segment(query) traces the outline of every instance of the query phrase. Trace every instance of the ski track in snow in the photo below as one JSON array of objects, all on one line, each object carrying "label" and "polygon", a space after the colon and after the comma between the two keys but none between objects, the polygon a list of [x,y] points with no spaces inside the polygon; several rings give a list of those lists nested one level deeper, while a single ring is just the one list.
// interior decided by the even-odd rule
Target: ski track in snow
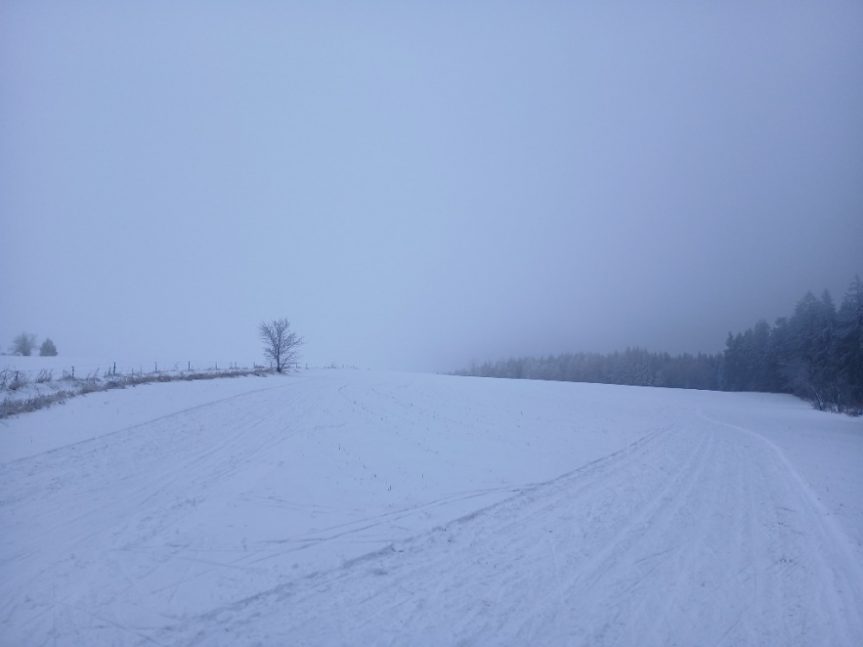
[{"label": "ski track in snow", "polygon": [[333,372],[177,411],[172,415],[0,465],[0,645],[457,645],[863,645],[863,552],[776,443],[746,426],[722,419],[727,407],[746,401],[723,394],[415,376]]}]

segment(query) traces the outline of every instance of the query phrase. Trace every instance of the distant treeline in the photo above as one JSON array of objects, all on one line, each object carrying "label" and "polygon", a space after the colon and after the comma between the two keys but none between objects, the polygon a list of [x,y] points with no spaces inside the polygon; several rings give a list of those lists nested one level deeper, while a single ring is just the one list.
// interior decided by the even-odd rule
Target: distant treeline
[{"label": "distant treeline", "polygon": [[724,352],[716,354],[678,355],[650,352],[637,347],[609,354],[587,353],[570,353],[553,356],[514,358],[472,366],[457,375],[528,379],[537,379],[629,385],[736,391],[762,391],[794,394],[810,401],[819,409],[841,411],[859,414],[863,411],[863,282],[855,276],[838,310],[829,292],[825,290],[820,299],[808,292],[798,303],[792,315],[778,319],[772,326],[763,320],[741,333],[728,335]]}]

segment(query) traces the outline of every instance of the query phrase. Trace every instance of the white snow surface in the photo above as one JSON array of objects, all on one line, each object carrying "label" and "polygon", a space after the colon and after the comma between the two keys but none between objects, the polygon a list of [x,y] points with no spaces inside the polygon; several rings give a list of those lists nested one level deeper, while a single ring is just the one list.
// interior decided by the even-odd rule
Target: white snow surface
[{"label": "white snow surface", "polygon": [[863,636],[863,420],[814,411],[792,397],[322,369],[272,377],[155,384],[79,397],[66,404],[0,421],[0,645],[862,645]]}]

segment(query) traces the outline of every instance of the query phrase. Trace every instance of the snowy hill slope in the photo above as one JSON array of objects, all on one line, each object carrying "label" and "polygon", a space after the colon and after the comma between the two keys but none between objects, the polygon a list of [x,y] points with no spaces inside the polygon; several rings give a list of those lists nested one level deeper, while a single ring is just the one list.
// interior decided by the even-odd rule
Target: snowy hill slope
[{"label": "snowy hill slope", "polygon": [[863,421],[816,412],[790,397],[350,371],[318,371],[287,377],[157,385],[90,396],[0,423],[0,645],[223,644],[605,644],[854,645],[863,643],[863,504]]}]

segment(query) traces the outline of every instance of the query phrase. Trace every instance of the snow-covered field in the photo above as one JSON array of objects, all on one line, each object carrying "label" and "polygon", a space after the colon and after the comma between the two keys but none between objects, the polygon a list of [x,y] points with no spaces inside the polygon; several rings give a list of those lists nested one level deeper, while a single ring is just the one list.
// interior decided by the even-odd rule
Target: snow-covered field
[{"label": "snow-covered field", "polygon": [[79,397],[60,406],[0,421],[0,642],[4,645],[500,645],[863,645],[863,420],[816,412],[791,397],[353,371],[304,371],[292,376],[157,384]]}]

